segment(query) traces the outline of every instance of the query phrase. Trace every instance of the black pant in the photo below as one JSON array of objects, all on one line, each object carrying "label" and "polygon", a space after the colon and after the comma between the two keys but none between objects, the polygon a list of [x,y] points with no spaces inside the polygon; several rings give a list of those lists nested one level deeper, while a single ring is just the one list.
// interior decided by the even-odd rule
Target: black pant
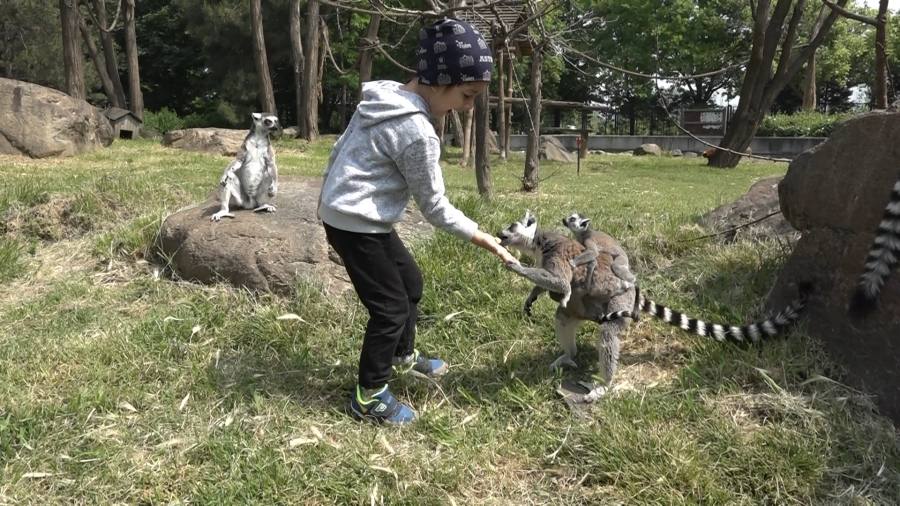
[{"label": "black pant", "polygon": [[359,299],[369,312],[369,318],[363,342],[359,364],[359,385],[368,389],[378,389],[387,384],[391,374],[392,358],[413,354],[418,312],[417,305],[421,299],[423,291],[423,278],[419,267],[395,231],[389,233],[367,234],[344,231],[324,224],[326,235],[330,244],[341,258]]}]

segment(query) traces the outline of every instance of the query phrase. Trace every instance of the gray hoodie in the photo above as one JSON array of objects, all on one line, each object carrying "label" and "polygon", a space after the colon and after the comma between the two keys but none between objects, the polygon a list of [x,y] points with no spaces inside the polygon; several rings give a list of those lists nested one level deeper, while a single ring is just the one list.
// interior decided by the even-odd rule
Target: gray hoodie
[{"label": "gray hoodie", "polygon": [[444,194],[445,189],[439,164],[440,142],[430,121],[430,111],[427,102],[417,94],[401,90],[401,83],[390,81],[376,81],[363,84],[363,98],[345,131],[334,146],[323,175],[322,204],[318,212],[324,222],[338,229],[362,233],[388,233],[403,216],[411,195],[428,222],[464,240],[471,240],[478,228],[477,224],[452,205]]}]

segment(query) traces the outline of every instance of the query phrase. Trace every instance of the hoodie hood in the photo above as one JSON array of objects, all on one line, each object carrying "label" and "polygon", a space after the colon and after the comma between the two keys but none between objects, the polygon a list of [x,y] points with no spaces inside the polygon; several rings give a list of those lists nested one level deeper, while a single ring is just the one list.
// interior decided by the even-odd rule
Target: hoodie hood
[{"label": "hoodie hood", "polygon": [[426,101],[418,94],[400,89],[402,83],[384,80],[364,83],[362,89],[362,100],[358,105],[357,109],[361,126],[368,127],[400,117],[415,114],[423,114],[430,120],[430,109]]}]

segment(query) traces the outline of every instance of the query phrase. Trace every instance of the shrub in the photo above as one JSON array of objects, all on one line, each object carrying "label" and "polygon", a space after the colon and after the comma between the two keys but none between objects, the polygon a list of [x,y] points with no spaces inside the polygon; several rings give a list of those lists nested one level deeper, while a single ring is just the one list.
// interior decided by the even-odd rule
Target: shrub
[{"label": "shrub", "polygon": [[855,113],[847,113],[825,114],[813,111],[806,111],[793,114],[781,114],[769,115],[765,117],[756,135],[760,137],[828,137],[836,126],[851,117]]},{"label": "shrub", "polygon": [[152,128],[163,134],[173,130],[178,130],[184,128],[184,120],[178,117],[176,113],[166,107],[164,107],[158,111],[145,111],[143,122],[144,126]]}]

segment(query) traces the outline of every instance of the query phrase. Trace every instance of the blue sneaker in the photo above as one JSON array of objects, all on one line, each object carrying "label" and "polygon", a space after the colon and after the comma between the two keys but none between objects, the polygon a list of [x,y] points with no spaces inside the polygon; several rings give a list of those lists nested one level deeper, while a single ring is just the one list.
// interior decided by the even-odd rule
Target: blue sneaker
[{"label": "blue sneaker", "polygon": [[428,359],[421,355],[418,350],[414,350],[413,354],[406,357],[395,357],[393,367],[396,374],[404,374],[408,373],[412,375],[434,379],[448,373],[448,366],[444,361],[437,359]]},{"label": "blue sneaker", "polygon": [[371,400],[363,400],[361,389],[357,384],[355,395],[352,396],[350,403],[350,411],[355,418],[373,423],[377,425],[386,424],[404,424],[413,422],[415,418],[415,413],[412,409],[396,400],[391,394],[386,384],[381,391],[371,396]]}]

